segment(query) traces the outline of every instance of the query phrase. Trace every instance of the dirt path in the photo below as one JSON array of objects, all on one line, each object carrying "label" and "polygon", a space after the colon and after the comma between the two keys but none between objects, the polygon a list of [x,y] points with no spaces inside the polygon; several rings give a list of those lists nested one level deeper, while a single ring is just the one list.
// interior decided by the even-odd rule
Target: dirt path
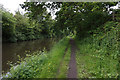
[{"label": "dirt path", "polygon": [[77,70],[76,59],[75,55],[76,47],[75,43],[73,39],[70,39],[71,49],[71,59],[70,59],[68,73],[67,78],[77,78]]}]

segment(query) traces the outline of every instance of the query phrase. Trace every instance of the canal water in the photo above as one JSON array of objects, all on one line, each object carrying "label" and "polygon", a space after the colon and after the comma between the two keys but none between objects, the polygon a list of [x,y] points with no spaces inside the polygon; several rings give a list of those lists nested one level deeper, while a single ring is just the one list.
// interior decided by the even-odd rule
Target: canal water
[{"label": "canal water", "polygon": [[19,60],[18,55],[23,58],[26,56],[26,52],[28,54],[32,54],[33,52],[40,51],[44,49],[47,49],[45,50],[49,51],[53,45],[57,40],[53,39],[42,39],[44,40],[40,40],[26,41],[14,43],[3,43],[2,46],[2,69],[3,73],[7,73],[5,72],[9,71],[10,67],[11,66],[7,64],[8,62],[9,61],[14,63],[18,62],[16,61]]}]

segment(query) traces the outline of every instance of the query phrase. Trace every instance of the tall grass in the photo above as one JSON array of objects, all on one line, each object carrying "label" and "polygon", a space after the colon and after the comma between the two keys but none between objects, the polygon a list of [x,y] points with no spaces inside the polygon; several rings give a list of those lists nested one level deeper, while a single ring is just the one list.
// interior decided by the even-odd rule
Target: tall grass
[{"label": "tall grass", "polygon": [[118,34],[119,30],[120,24],[119,24],[115,22],[107,22],[104,26],[104,30],[99,29],[95,31],[97,32],[92,35],[92,36],[85,38],[81,40],[76,40],[77,45],[79,49],[77,52],[76,56],[78,72],[78,77],[81,78],[117,78],[120,73],[118,69],[120,68],[119,63],[118,61],[120,57],[118,56],[119,54],[119,46],[118,42],[119,32]]},{"label": "tall grass", "polygon": [[28,55],[28,57],[27,57],[22,61],[21,61],[19,65],[13,66],[11,67],[10,72],[7,72],[9,73],[3,75],[3,78],[15,78],[19,79],[24,78],[55,78],[60,65],[60,63],[62,59],[63,55],[64,57],[64,52],[68,44],[69,40],[70,39],[65,38],[61,40],[56,44],[54,45],[50,52],[48,52],[48,53],[44,51],[45,52],[37,52],[33,54],[35,55],[30,56],[32,55]]},{"label": "tall grass", "polygon": [[62,61],[61,66],[59,66],[59,72],[57,76],[57,78],[67,78],[67,76],[69,65],[70,58],[71,52],[71,48],[70,47],[72,46],[69,45],[66,52]]}]

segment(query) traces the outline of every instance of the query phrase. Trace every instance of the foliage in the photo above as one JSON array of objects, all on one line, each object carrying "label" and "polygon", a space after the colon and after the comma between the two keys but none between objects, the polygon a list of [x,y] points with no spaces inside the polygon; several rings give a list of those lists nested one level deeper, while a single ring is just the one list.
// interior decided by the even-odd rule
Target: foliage
[{"label": "foliage", "polygon": [[[42,30],[41,33],[42,35],[46,37],[55,37],[55,33],[54,32],[56,31],[53,26],[54,26],[54,23],[55,21],[51,19],[51,14],[52,14],[54,9],[57,9],[60,4],[56,2],[51,3],[47,2],[46,3],[44,2],[24,2],[24,4],[20,4],[22,8],[26,10],[28,12],[26,13],[30,19],[31,20],[35,20],[35,22],[40,24],[39,27],[40,25]],[[47,11],[48,8],[52,11],[50,12]]]},{"label": "foliage", "polygon": [[43,78],[55,78],[57,76],[57,72],[59,68],[60,64],[60,62],[61,62],[64,55],[64,53],[69,41],[69,39],[68,39],[63,40],[65,39],[61,40],[59,45],[58,46],[57,48],[57,44],[54,49],[51,50],[50,54],[51,55],[47,57],[50,57],[48,61],[46,63],[42,69],[44,69],[41,71],[41,75],[37,75],[37,78],[40,78],[38,77]]},{"label": "foliage", "polygon": [[51,37],[53,36],[53,32],[51,31],[53,31],[52,27],[54,22],[51,18],[49,14],[48,15],[47,14],[45,18],[47,18],[43,21],[42,22],[42,23],[37,22],[34,20],[30,20],[26,15],[22,15],[18,10],[14,16],[13,15],[13,14],[7,11],[1,10],[2,14],[2,24],[3,38],[3,42],[14,42],[19,41],[30,40],[42,38]]},{"label": "foliage", "polygon": [[42,52],[36,52],[32,55],[26,55],[29,57],[26,57],[23,61],[19,62],[21,64],[14,66],[12,66],[10,70],[10,72],[9,72],[5,75],[3,75],[3,78],[10,78],[14,79],[18,78],[16,79],[27,78],[55,78],[56,76],[57,70],[58,72],[59,65],[61,61],[61,59],[64,55],[65,48],[67,47],[69,40],[70,39],[65,38],[61,40],[56,44],[54,45],[50,52],[47,53],[46,51]]},{"label": "foliage", "polygon": [[29,22],[28,18],[24,17],[26,16],[21,15],[19,11],[17,12],[16,13],[14,16],[16,19],[16,27],[15,25],[16,29],[16,36],[18,40],[26,40],[27,38],[25,37],[29,35],[24,35],[29,33],[27,33],[27,30],[30,25],[29,26]]},{"label": "foliage", "polygon": [[15,40],[16,42],[15,33],[15,24],[16,20],[11,13],[10,13],[6,11],[2,11],[1,9],[2,15],[2,28],[3,40],[10,40],[14,42]]},{"label": "foliage", "polygon": [[[4,12],[3,15],[3,33],[6,37],[6,38],[4,37],[3,41],[7,40],[8,37],[10,39],[7,41],[19,41],[37,39],[41,38],[58,37],[63,37],[68,35],[71,33],[81,36],[81,37],[88,36],[87,32],[89,31],[97,28],[106,22],[110,19],[110,15],[108,10],[107,9],[111,6],[117,4],[113,2],[109,3],[105,3],[91,2],[90,3],[86,2],[71,3],[65,2],[31,2],[27,1],[22,4],[20,4],[21,7],[27,11],[25,15],[21,15],[19,11],[18,10],[14,16],[10,13],[6,11],[3,10],[2,12]],[[54,21],[51,16],[51,15],[55,14],[55,10],[57,10],[60,9],[56,14],[56,18]],[[4,27],[6,23],[8,23],[7,21],[9,21],[8,17],[12,18],[11,19],[9,23],[9,28],[8,27]],[[50,11],[49,13],[47,10],[48,8]],[[10,34],[6,32],[9,31],[10,33]],[[10,23],[11,21],[11,25]],[[11,15],[13,16],[10,16]]]},{"label": "foliage", "polygon": [[75,30],[77,33],[77,35],[82,35],[81,37],[85,35],[85,34],[88,35],[85,33],[100,26],[105,23],[105,22],[109,20],[110,16],[109,18],[109,11],[108,13],[106,5],[107,6],[115,5],[115,3],[102,3],[92,2],[90,3],[86,2],[82,3],[82,2],[75,3],[71,3],[65,2],[66,3],[62,3],[62,5],[60,11],[59,11],[55,14],[57,15],[56,20],[57,20],[56,23],[55,28],[56,26],[55,30],[56,28],[56,34],[62,34],[63,36],[64,32],[66,35],[68,30],[69,34],[70,32],[74,33]]},{"label": "foliage", "polygon": [[[107,2],[106,3],[100,2],[102,3],[94,2],[89,2],[91,3],[85,2],[80,2],[76,3],[70,2],[71,3],[67,2],[45,2],[47,3],[43,2],[31,2],[27,1],[29,2],[24,2],[24,4],[21,4],[21,7],[25,9],[25,10],[29,12],[27,13],[28,15],[31,19],[36,19],[38,23],[39,22],[44,21],[42,20],[46,17],[44,16],[50,13],[47,13],[47,9],[50,9],[51,11],[51,16],[53,12],[54,13],[55,10],[60,9],[56,14],[56,20],[54,26],[52,28],[54,32],[54,35],[58,37],[63,37],[67,35],[71,32],[74,33],[76,31],[77,31],[77,35],[83,35],[87,33],[84,33],[91,29],[96,28],[101,25],[105,23],[110,17],[109,16],[108,17],[109,13],[107,9],[111,6],[116,5],[116,3],[112,2],[111,3]],[[46,27],[45,32],[47,29]]]},{"label": "foliage", "polygon": [[104,28],[104,30],[102,29],[102,30],[100,29],[93,31],[94,33],[93,35],[83,39],[79,41],[77,41],[79,49],[80,49],[77,53],[77,58],[76,56],[77,62],[78,71],[78,76],[84,78],[94,78],[92,77],[97,78],[117,78],[119,74],[119,61],[118,63],[119,59],[119,46],[118,41],[119,37],[118,39],[119,34],[118,32],[119,24],[116,22],[107,22],[102,28]]},{"label": "foliage", "polygon": [[[3,27],[2,25],[3,33],[3,41],[7,40],[13,42],[26,40],[30,40],[34,39],[55,37],[59,38],[60,37],[62,38],[69,35],[73,35],[77,37],[78,38],[77,42],[80,49],[77,53],[77,58],[76,56],[78,67],[78,77],[91,78],[91,77],[100,78],[116,78],[120,75],[120,71],[119,67],[120,63],[119,57],[120,55],[118,49],[118,40],[119,42],[118,35],[120,23],[119,25],[118,22],[108,21],[112,19],[111,15],[107,9],[111,6],[115,5],[117,4],[113,2],[109,3],[105,3],[91,2],[90,3],[86,2],[70,3],[72,2],[51,2],[53,3],[45,2],[26,2],[20,6],[28,12],[24,15],[20,14],[19,10],[14,16],[9,11],[1,10],[2,14],[3,14],[2,21]],[[18,65],[17,66],[13,66],[10,71],[9,74],[6,74],[6,77],[13,78],[49,78],[62,77],[66,77],[66,73],[68,66],[62,67],[59,69],[62,71],[66,71],[64,72],[59,72],[61,73],[57,76],[57,72],[59,68],[61,60],[61,59],[64,55],[65,48],[67,47],[69,39],[64,39],[59,42],[59,43],[55,45],[51,51],[47,54],[46,52],[40,53],[42,52],[37,52],[36,55],[32,55],[31,57],[28,57]],[[69,61],[70,55],[70,49],[68,49],[67,53],[65,56],[65,60],[62,65],[67,65]],[[51,16],[53,12],[57,9],[61,9],[56,13],[56,17],[54,21]],[[48,7],[52,11],[50,12],[47,11]],[[116,17],[117,21],[119,21],[119,17]],[[119,15],[119,10],[118,13]]]}]

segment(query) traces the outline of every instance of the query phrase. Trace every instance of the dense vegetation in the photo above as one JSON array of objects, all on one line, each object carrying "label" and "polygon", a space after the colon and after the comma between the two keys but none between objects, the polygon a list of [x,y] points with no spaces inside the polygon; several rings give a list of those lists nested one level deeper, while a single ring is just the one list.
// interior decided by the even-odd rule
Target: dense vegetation
[{"label": "dense vegetation", "polygon": [[[14,16],[13,14],[9,12],[4,10],[0,10],[1,13],[2,11],[2,26],[3,38],[3,42],[14,42],[28,40],[39,39],[44,37],[45,38],[52,37],[52,31],[51,27],[53,26],[53,21],[50,17],[50,15],[46,15],[45,17],[47,18],[43,21],[42,20],[42,24],[40,23],[38,23],[34,20],[30,20],[26,15],[22,15],[18,10]],[[49,27],[48,25],[49,23]]]},{"label": "dense vegetation", "polygon": [[[36,52],[32,55],[27,54],[27,56],[21,63],[21,61],[17,63],[20,63],[20,65],[14,66],[12,63],[11,65],[12,67],[11,66],[10,72],[7,73],[5,77],[4,75],[3,77],[8,78],[54,78],[58,76],[58,75],[56,75],[58,72],[59,67],[62,67],[60,66],[60,62],[61,62],[64,55],[64,52],[65,50],[68,45],[69,39],[65,38],[61,40],[54,46],[53,47],[50,52],[45,52],[47,51],[41,52]],[[68,59],[66,58],[70,56],[66,56],[65,59],[68,60]],[[66,63],[65,61],[63,65],[66,66],[65,63]],[[71,54],[69,53],[67,54],[65,55],[67,55]],[[63,74],[65,73],[61,74],[60,75],[65,75]]]},{"label": "dense vegetation", "polygon": [[[76,42],[78,46],[79,49],[77,53],[76,60],[77,58],[78,76],[80,78],[88,78],[86,77],[93,78],[117,78],[120,73],[119,73],[120,71],[119,66],[120,68],[119,58],[120,54],[119,53],[119,46],[118,42],[119,36],[120,23],[116,22],[108,22],[104,24],[102,28],[105,30],[99,29],[94,31],[94,35],[92,35],[89,37],[85,38],[81,40],[78,40],[77,38]],[[99,31],[101,32],[98,32]]]},{"label": "dense vegetation", "polygon": [[[63,3],[57,2],[49,3],[41,2],[43,3],[37,2],[26,2],[23,4],[21,4],[21,7],[25,9],[27,12],[27,13],[23,15],[18,11],[17,11],[15,15],[5,10],[6,9],[1,9],[0,12],[2,12],[2,20],[3,38],[3,42],[6,41],[13,42],[27,40],[37,39],[41,38],[58,37],[63,37],[67,35],[69,35],[69,33],[75,33],[78,35],[83,35],[81,36],[88,35],[87,32],[91,30],[95,29],[100,26],[104,24],[104,23],[112,18],[107,9],[110,8],[107,6],[111,6],[117,4],[115,3],[95,3],[97,2],[89,3]],[[57,9],[61,9],[57,12],[56,13],[56,18],[54,21],[51,16],[53,12]],[[52,12],[48,12],[47,9],[50,9],[51,11]]]},{"label": "dense vegetation", "polygon": [[[120,75],[120,68],[119,70],[120,65],[119,40],[120,25],[119,20],[120,22],[120,16],[116,17],[115,21],[112,20],[112,15],[108,9],[111,5],[112,6],[116,5],[118,3],[110,2],[105,3],[91,2],[92,3],[84,2],[71,3],[65,2],[54,2],[50,3],[42,2],[26,2],[23,4],[21,4],[21,7],[25,9],[27,12],[25,15],[21,15],[19,11],[17,11],[15,15],[13,15],[5,10],[1,10],[3,17],[2,24],[4,25],[2,26],[3,32],[3,41],[15,42],[18,41],[28,40],[44,38],[51,38],[55,37],[58,38],[62,38],[59,43],[56,44],[50,52],[38,52],[30,57],[26,57],[24,61],[22,61],[19,65],[15,66],[12,67],[10,71],[7,75],[6,77],[13,78],[59,78],[66,78],[67,71],[70,58],[70,45],[68,44],[69,40],[70,39],[65,37],[67,36],[71,36],[71,33],[74,37],[75,35],[75,40],[78,48],[76,56],[77,65],[78,73],[78,78],[118,78]],[[55,13],[57,18],[53,19],[52,19],[51,15],[53,14],[56,9],[61,9]],[[118,15],[120,14],[120,10],[117,10],[116,13]],[[47,9],[50,9],[51,12],[48,12]],[[64,50],[67,48],[67,51]],[[63,54],[66,53],[65,55]],[[64,55],[64,60],[63,58]]]}]

